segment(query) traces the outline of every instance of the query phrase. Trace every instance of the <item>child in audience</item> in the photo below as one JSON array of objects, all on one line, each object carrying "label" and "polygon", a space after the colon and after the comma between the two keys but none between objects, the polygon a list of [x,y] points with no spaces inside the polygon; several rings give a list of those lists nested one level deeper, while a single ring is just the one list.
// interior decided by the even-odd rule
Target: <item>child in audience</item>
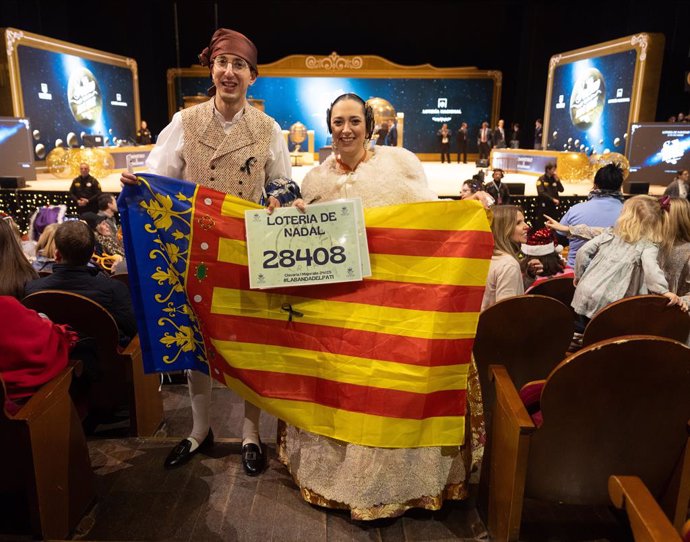
[{"label": "child in audience", "polygon": [[668,199],[669,207],[666,238],[669,242],[667,248],[661,252],[660,264],[665,274],[670,290],[681,296],[686,303],[690,304],[690,202],[685,198],[676,197]]},{"label": "child in audience", "polygon": [[664,241],[666,214],[658,200],[649,196],[640,195],[627,200],[613,230],[608,229],[582,246],[577,254],[575,272],[577,287],[571,304],[580,318],[576,325],[577,331],[582,331],[591,317],[599,310],[611,303],[626,297],[649,293],[660,294],[669,298],[669,305],[680,305],[682,310],[687,311],[687,304],[669,289],[668,283],[658,263],[659,247]]},{"label": "child in audience", "polygon": [[541,263],[542,267],[538,277],[532,284],[526,293],[539,284],[551,278],[565,276],[570,277],[574,277],[574,273],[572,269],[567,267],[561,255],[563,247],[557,244],[554,233],[549,228],[541,228],[531,232],[528,236],[527,242],[522,244],[521,249],[526,258],[535,258]]},{"label": "child in audience", "polygon": [[45,227],[38,240],[36,246],[36,258],[32,264],[33,268],[38,272],[52,272],[52,268],[55,262],[55,241],[54,243],[55,234],[58,224],[53,222]]}]

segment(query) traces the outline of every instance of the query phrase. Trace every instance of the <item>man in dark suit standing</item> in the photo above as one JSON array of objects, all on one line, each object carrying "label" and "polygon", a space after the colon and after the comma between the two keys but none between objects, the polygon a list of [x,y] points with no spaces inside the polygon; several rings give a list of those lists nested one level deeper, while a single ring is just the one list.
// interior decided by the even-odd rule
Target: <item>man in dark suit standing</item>
[{"label": "man in dark suit standing", "polygon": [[397,146],[398,138],[397,129],[397,125],[396,120],[389,120],[389,128],[385,143],[388,146]]},{"label": "man in dark suit standing", "polygon": [[479,160],[486,159],[488,160],[491,147],[492,136],[492,132],[489,126],[488,122],[484,121],[481,126],[478,132],[477,138],[479,153]]},{"label": "man in dark suit standing", "polygon": [[536,150],[542,150],[542,139],[543,133],[542,120],[538,118],[535,122],[534,148]]},{"label": "man in dark suit standing", "polygon": [[457,162],[460,163],[460,159],[461,153],[463,156],[463,163],[467,163],[467,156],[468,134],[468,126],[466,122],[463,122],[457,132],[458,149],[458,153]]},{"label": "man in dark suit standing", "polygon": [[506,147],[506,143],[505,124],[503,119],[500,119],[496,127],[493,131],[493,147],[501,149]]}]

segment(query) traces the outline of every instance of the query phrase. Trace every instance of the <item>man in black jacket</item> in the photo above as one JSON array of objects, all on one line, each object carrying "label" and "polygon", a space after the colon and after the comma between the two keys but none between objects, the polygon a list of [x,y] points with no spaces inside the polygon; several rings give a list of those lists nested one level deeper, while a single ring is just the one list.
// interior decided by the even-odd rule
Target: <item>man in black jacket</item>
[{"label": "man in black jacket", "polygon": [[114,319],[120,332],[120,344],[125,344],[138,332],[128,289],[123,283],[113,280],[88,264],[94,252],[95,235],[86,223],[79,221],[68,221],[59,225],[55,234],[55,258],[57,263],[54,265],[52,274],[29,282],[26,287],[26,294],[47,290],[60,290],[82,295],[96,302],[106,309]]},{"label": "man in black jacket", "polygon": [[80,163],[80,175],[73,180],[69,190],[70,194],[77,205],[77,210],[80,215],[86,212],[98,213],[97,199],[100,195],[102,191],[98,180],[90,174],[90,166],[86,163]]}]

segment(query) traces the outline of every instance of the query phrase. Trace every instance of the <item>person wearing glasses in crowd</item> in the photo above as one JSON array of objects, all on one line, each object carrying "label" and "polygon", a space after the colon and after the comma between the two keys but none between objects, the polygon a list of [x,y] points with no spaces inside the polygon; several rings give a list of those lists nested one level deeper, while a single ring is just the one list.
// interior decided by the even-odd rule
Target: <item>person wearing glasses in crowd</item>
[{"label": "person wearing glasses in crowd", "polygon": [[[265,201],[269,212],[285,203],[286,186],[299,190],[289,179],[291,174],[290,157],[280,126],[274,119],[248,104],[246,97],[247,90],[257,79],[257,49],[250,39],[238,32],[222,28],[214,32],[209,45],[199,56],[200,64],[209,67],[212,85],[208,92],[211,100],[176,113],[171,122],[160,134],[146,164],[151,172],[168,177],[184,179],[254,202]],[[213,443],[213,434],[210,427],[210,406],[212,382],[209,376],[197,371],[188,371],[188,382],[191,400],[193,423],[192,433],[171,451],[164,464],[167,469],[186,463],[196,452],[207,450]],[[242,462],[246,474],[253,476],[260,474],[265,466],[265,454],[259,438],[258,427],[260,409],[246,401],[243,431]],[[122,183],[136,184],[136,176],[124,172],[121,178]]]}]

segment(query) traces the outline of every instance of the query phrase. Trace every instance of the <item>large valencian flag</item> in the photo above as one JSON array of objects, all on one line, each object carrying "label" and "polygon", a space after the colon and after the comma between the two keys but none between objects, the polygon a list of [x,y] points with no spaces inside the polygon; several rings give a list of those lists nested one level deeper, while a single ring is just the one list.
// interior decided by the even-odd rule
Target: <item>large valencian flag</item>
[{"label": "large valencian flag", "polygon": [[[184,181],[142,173],[139,186],[125,186],[118,201],[122,218],[129,273],[146,372],[192,369],[203,370],[267,412],[303,429],[352,443],[388,448],[458,445],[464,442],[467,374],[493,243],[484,209],[477,202],[443,201],[364,209],[373,276],[359,282],[250,291],[243,212],[258,205]],[[284,311],[289,304],[294,314]]]}]

